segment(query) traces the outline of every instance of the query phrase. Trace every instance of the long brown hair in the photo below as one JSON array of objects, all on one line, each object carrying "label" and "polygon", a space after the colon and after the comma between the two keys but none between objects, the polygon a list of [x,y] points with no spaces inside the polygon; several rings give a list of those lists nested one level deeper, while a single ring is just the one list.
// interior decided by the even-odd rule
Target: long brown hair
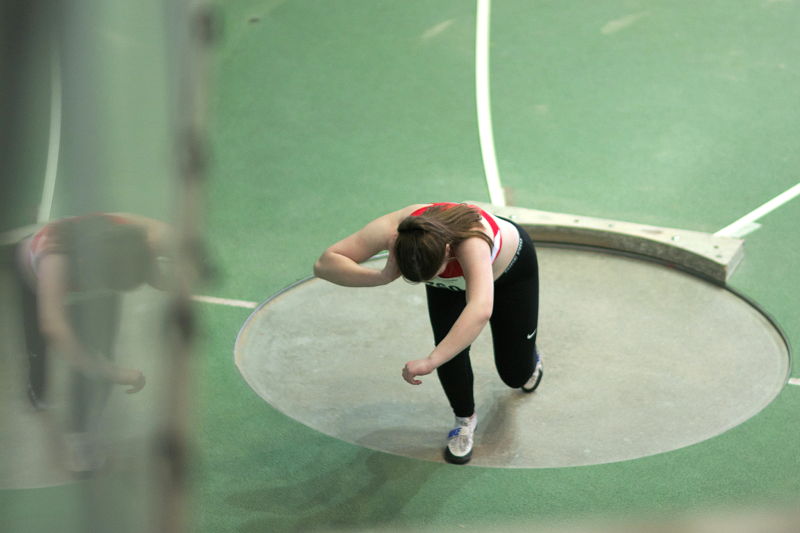
[{"label": "long brown hair", "polygon": [[481,216],[476,209],[465,204],[457,204],[450,206],[433,205],[417,216],[408,216],[400,222],[394,250],[400,271],[404,278],[413,282],[426,281],[432,279],[441,267],[445,260],[446,245],[450,244],[451,250],[467,238],[477,237],[483,239],[491,249],[493,241],[482,231]]}]

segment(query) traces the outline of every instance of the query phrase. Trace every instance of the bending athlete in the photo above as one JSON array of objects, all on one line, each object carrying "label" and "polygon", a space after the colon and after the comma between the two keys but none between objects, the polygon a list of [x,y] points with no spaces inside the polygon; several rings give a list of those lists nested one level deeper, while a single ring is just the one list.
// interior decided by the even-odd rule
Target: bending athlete
[{"label": "bending athlete", "polygon": [[[533,242],[523,229],[509,220],[494,216],[475,206],[453,203],[414,204],[373,220],[362,229],[329,247],[314,264],[314,275],[340,285],[358,287],[385,285],[401,276],[409,282],[425,282],[429,315],[434,335],[435,347],[427,357],[408,361],[402,369],[402,379],[413,385],[421,384],[420,376],[428,375],[435,370],[455,415],[455,427],[449,434],[444,458],[449,462],[462,465],[470,460],[477,421],[473,392],[473,375],[469,355],[470,346],[488,322],[491,327],[496,368],[503,382],[510,387],[533,393],[543,376],[541,359],[536,348],[538,313],[538,265]],[[385,250],[390,251],[383,270],[370,269],[359,264]]]},{"label": "bending athlete", "polygon": [[47,374],[49,353],[59,353],[72,369],[69,403],[70,414],[66,429],[69,452],[69,468],[75,472],[93,470],[98,459],[83,451],[89,450],[90,431],[108,397],[112,384],[123,385],[128,394],[136,393],[146,385],[145,377],[140,370],[120,366],[114,362],[114,349],[120,318],[120,296],[146,283],[156,288],[166,288],[168,284],[167,270],[159,268],[168,255],[169,227],[162,222],[136,215],[99,213],[62,219],[48,223],[33,235],[21,241],[16,248],[15,274],[21,297],[28,364],[28,396],[36,410],[47,407]]}]

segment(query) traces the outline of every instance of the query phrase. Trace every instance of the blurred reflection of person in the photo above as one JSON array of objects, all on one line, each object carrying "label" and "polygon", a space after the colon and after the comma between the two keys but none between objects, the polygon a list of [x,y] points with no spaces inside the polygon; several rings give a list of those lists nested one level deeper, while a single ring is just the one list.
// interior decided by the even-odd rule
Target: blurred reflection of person
[{"label": "blurred reflection of person", "polygon": [[[27,390],[32,405],[39,410],[47,406],[47,359],[49,353],[57,353],[66,360],[73,371],[69,395],[70,413],[67,428],[68,447],[84,446],[93,419],[108,397],[112,384],[124,385],[127,393],[136,393],[145,386],[145,377],[140,370],[118,366],[114,361],[114,345],[120,317],[120,294],[146,284],[165,289],[166,278],[160,265],[167,254],[168,225],[136,214],[92,214],[52,221],[19,243],[16,248],[15,269],[21,296],[26,348],[29,366]],[[73,470],[92,470],[91,465],[75,464]]]}]

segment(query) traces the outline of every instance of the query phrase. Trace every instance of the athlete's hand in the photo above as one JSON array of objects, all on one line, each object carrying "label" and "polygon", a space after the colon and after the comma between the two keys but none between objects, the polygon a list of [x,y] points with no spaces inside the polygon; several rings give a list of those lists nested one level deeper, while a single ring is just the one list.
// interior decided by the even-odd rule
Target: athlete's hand
[{"label": "athlete's hand", "polygon": [[125,368],[116,368],[112,374],[111,381],[116,384],[129,386],[125,393],[132,394],[138,392],[145,386],[146,382],[145,377],[140,370]]},{"label": "athlete's hand", "polygon": [[402,373],[403,379],[410,384],[414,385],[418,385],[423,382],[415,377],[430,374],[435,368],[432,362],[427,358],[408,362],[404,367]]}]

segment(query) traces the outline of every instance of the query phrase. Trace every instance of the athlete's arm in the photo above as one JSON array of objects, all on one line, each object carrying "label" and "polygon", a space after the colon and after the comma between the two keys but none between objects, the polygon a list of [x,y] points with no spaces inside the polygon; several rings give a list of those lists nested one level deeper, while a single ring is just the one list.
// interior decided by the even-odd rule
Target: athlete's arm
[{"label": "athlete's arm", "polygon": [[470,238],[461,243],[456,250],[456,257],[462,268],[466,282],[466,296],[467,304],[445,338],[438,344],[428,357],[407,363],[403,372],[404,379],[412,384],[421,384],[416,376],[428,374],[452,358],[473,343],[491,317],[493,307],[494,283],[490,251],[485,241],[478,238]]},{"label": "athlete's arm", "polygon": [[[324,251],[314,265],[314,274],[318,277],[342,286],[361,287],[377,286],[389,283],[400,276],[392,248],[397,234],[397,225],[420,205],[413,205],[377,218],[355,233],[334,244]],[[390,251],[385,267],[381,270],[365,267],[360,264],[385,249]]]},{"label": "athlete's arm", "polygon": [[67,256],[60,254],[45,254],[39,262],[37,276],[38,319],[40,328],[49,348],[60,354],[73,366],[85,375],[105,379],[114,383],[131,386],[127,392],[136,392],[145,386],[145,378],[139,370],[118,367],[108,362],[90,355],[77,337],[66,314],[67,276]]}]

